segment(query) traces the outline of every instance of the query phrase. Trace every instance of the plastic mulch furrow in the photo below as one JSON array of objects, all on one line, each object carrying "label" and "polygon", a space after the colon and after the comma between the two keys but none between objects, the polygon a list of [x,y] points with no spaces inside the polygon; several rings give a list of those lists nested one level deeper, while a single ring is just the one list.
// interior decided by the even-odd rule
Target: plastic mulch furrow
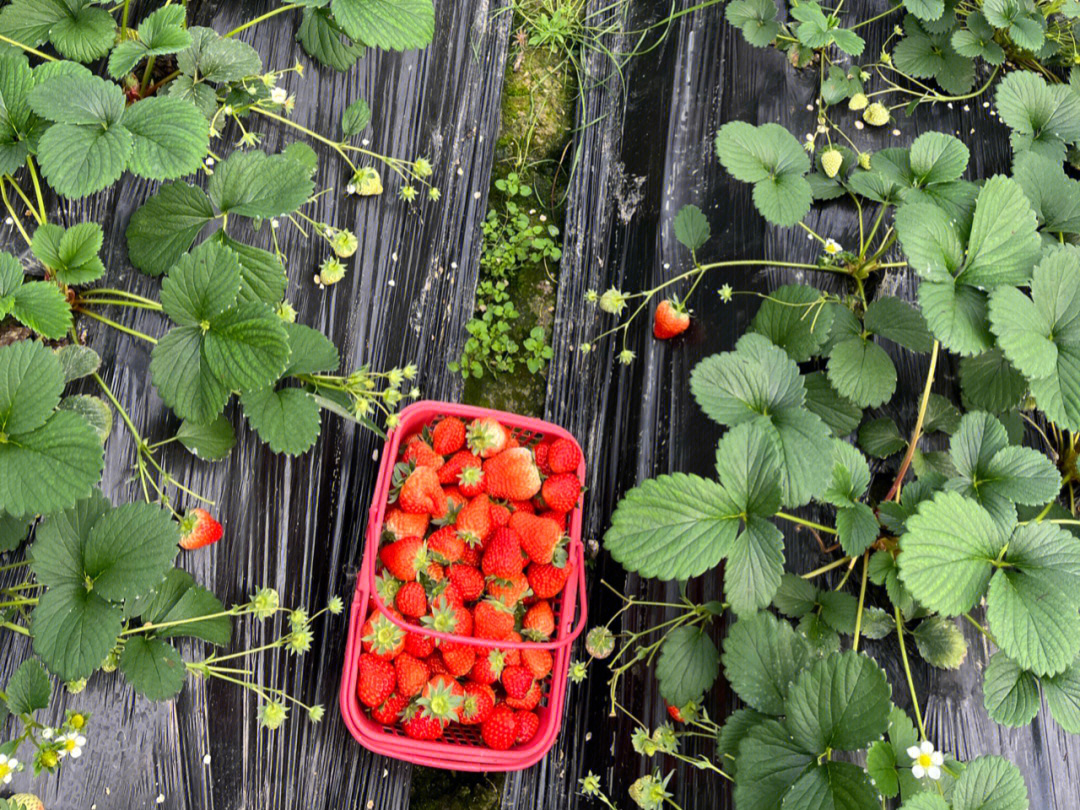
[{"label": "plastic mulch furrow", "polygon": [[[643,477],[676,470],[713,477],[719,427],[704,417],[689,391],[689,372],[701,358],[732,348],[759,305],[747,296],[724,305],[716,292],[726,281],[736,289],[765,291],[796,280],[828,285],[828,277],[801,278],[789,271],[712,271],[689,302],[696,316],[688,335],[669,345],[652,339],[648,318],[634,326],[627,346],[638,355],[630,368],[613,362],[620,347],[609,339],[585,356],[575,349],[614,321],[582,304],[585,289],[645,290],[690,268],[687,252],[675,241],[670,222],[683,203],[699,204],[711,222],[713,237],[698,257],[702,262],[771,256],[792,261],[815,261],[817,251],[800,230],[770,228],[753,207],[748,186],[728,178],[712,151],[716,128],[725,121],[779,122],[798,134],[813,130],[818,71],[793,72],[779,52],[752,48],[723,19],[723,4],[682,16],[674,25],[664,46],[627,67],[625,96],[616,84],[590,88],[586,116],[597,124],[581,133],[582,161],[572,187],[555,325],[555,352],[545,416],[577,434],[592,464],[583,538],[599,540],[619,496]],[[731,798],[718,776],[669,760],[647,760],[634,752],[629,741],[633,725],[623,716],[609,718],[606,668],[594,662],[585,685],[571,687],[565,731],[544,765],[509,779],[501,808],[551,810],[592,806],[578,792],[577,780],[591,769],[603,777],[606,790],[622,806],[630,782],[655,767],[674,768],[673,797],[685,810],[731,808]],[[932,670],[920,660],[913,661],[917,689],[932,737],[962,759],[997,752],[1017,763],[1027,781],[1032,807],[1072,807],[1080,772],[1080,745],[1041,714],[1029,728],[1006,729],[991,722],[982,707],[980,682],[987,658],[986,645],[972,628],[964,627],[970,654],[958,672]],[[892,126],[860,132],[861,142],[873,149],[905,143],[930,128],[953,132],[968,144],[981,175],[1008,170],[1011,160],[1006,131],[979,101],[919,109],[914,120],[898,116],[901,137],[892,136]],[[638,579],[601,554],[590,580],[589,604],[593,616],[607,616],[620,603],[599,583],[602,577],[623,593],[670,601],[679,594],[674,585]],[[651,728],[668,720],[651,671],[625,677],[617,699]],[[857,238],[857,222],[846,206],[833,206],[811,214],[810,225],[844,244]],[[786,529],[788,569],[804,573],[827,561],[812,536]],[[894,636],[864,646],[888,668],[896,702],[911,712]],[[902,390],[921,390],[928,360],[894,351]],[[670,2],[637,2],[624,28],[632,31],[668,14]],[[909,430],[915,416],[913,397],[901,397],[880,412]],[[721,682],[709,696],[707,707],[714,717],[723,717],[735,699]],[[721,594],[720,576],[710,575],[691,583],[692,598],[713,599]],[[867,27],[867,53],[877,53],[893,25],[888,19]],[[955,362],[939,368],[937,390],[958,399]],[[885,280],[894,293],[914,301],[914,279],[905,273]],[[623,629],[642,629],[656,623],[658,616],[640,608]],[[883,1],[859,10],[868,17],[889,7]],[[707,739],[699,751],[715,751]]]},{"label": "plastic mulch furrow", "polygon": [[[287,296],[299,312],[299,321],[325,331],[341,350],[344,369],[368,363],[377,370],[415,360],[421,368],[418,382],[426,396],[456,399],[460,384],[446,371],[446,361],[460,353],[462,326],[472,312],[480,239],[495,140],[510,18],[492,15],[494,2],[436,2],[436,40],[428,50],[402,53],[369,52],[345,75],[312,64],[295,39],[300,9],[245,31],[239,36],[256,47],[268,68],[306,67],[303,80],[286,73],[282,84],[298,94],[293,120],[335,138],[345,105],[362,96],[372,108],[371,148],[399,158],[429,157],[443,200],[410,207],[394,198],[398,182],[383,172],[387,193],[379,199],[343,198],[349,170],[329,149],[319,148],[318,185],[336,189],[307,213],[355,231],[361,243],[348,275],[335,287],[321,292],[311,280],[329,249],[319,240],[304,242],[289,226],[280,228],[291,282]],[[92,712],[88,749],[77,765],[32,782],[47,807],[294,810],[301,807],[402,808],[408,806],[410,766],[372,755],[354,743],[335,708],[345,645],[347,615],[321,618],[314,624],[314,648],[301,658],[278,651],[251,659],[260,682],[325,705],[322,724],[311,724],[297,709],[276,733],[259,729],[255,697],[231,685],[191,679],[175,703],[149,703],[124,685],[121,675],[93,677],[84,693],[55,701],[60,706]],[[361,550],[358,541],[378,469],[372,455],[382,440],[326,414],[316,448],[296,459],[273,455],[247,427],[237,406],[225,412],[237,428],[239,444],[225,462],[199,463],[174,443],[161,459],[182,483],[214,500],[226,533],[221,543],[177,561],[229,604],[243,601],[259,586],[276,587],[284,605],[320,609],[334,593],[350,600]],[[149,346],[84,319],[90,344],[106,359],[104,376],[150,442],[172,436],[178,424],[157,399],[149,380]],[[128,218],[154,186],[130,178],[112,192],[77,202],[47,200],[54,222],[99,221],[107,232],[102,257],[109,270],[108,285],[155,296],[160,283],[130,268],[124,236]],[[130,480],[134,448],[119,425],[108,443],[104,489],[115,501],[141,498]],[[215,3],[192,1],[190,21],[224,32],[281,4],[272,1]],[[304,136],[267,120],[245,124],[267,135],[262,147],[272,151]],[[124,324],[160,337],[165,325],[160,316],[109,311]],[[246,620],[236,623],[234,650],[277,637]],[[29,644],[8,640],[0,661],[1,683],[29,653]],[[19,234],[3,226],[0,248],[24,253]],[[268,227],[240,234],[246,242],[267,247]],[[201,657],[201,649],[184,644],[181,650],[188,660]],[[230,147],[240,133],[226,132]]]}]

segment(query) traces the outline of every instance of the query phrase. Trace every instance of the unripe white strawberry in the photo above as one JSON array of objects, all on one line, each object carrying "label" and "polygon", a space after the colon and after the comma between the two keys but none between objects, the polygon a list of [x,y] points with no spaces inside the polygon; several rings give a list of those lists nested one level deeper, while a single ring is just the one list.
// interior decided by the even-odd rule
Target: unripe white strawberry
[{"label": "unripe white strawberry", "polygon": [[822,167],[827,177],[832,178],[836,177],[839,172],[843,162],[843,157],[840,151],[834,148],[830,148],[822,153],[821,158]]},{"label": "unripe white strawberry", "polygon": [[853,111],[857,111],[865,109],[869,103],[867,96],[863,92],[858,92],[851,97],[848,104],[848,108]]},{"label": "unripe white strawberry", "polygon": [[862,116],[864,121],[872,126],[882,126],[888,123],[891,118],[889,111],[883,104],[876,102],[869,105],[863,112]]}]

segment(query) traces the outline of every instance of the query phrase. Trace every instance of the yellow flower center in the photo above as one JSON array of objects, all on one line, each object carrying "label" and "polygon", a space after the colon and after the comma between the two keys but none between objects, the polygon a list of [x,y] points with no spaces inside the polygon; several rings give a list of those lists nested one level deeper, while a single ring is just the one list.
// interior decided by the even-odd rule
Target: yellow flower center
[{"label": "yellow flower center", "polygon": [[41,759],[42,765],[47,768],[54,768],[58,763],[57,754],[53,751],[47,751],[42,754]]},{"label": "yellow flower center", "polygon": [[76,740],[72,739],[68,739],[64,741],[64,750],[70,752],[76,748]]},{"label": "yellow flower center", "polygon": [[83,715],[79,714],[75,714],[70,717],[69,723],[72,727],[76,729],[80,729],[84,727],[85,723],[85,719]]},{"label": "yellow flower center", "polygon": [[5,763],[0,765],[0,781],[12,773],[12,768]]},{"label": "yellow flower center", "polygon": [[929,768],[932,764],[932,759],[930,755],[924,753],[920,754],[917,760],[918,764],[924,768]]}]

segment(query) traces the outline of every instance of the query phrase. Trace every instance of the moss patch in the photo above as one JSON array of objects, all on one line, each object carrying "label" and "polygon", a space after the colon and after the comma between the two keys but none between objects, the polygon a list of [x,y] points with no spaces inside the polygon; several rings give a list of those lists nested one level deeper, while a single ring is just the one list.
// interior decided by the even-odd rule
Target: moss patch
[{"label": "moss patch", "polygon": [[413,772],[410,793],[410,810],[495,810],[498,806],[500,793],[504,779],[501,775],[469,774],[418,767]]}]

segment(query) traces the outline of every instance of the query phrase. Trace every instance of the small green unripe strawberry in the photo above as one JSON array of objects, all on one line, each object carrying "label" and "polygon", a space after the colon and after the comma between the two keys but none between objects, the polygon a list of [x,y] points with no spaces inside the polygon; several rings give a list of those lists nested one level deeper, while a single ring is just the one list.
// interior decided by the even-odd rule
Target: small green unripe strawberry
[{"label": "small green unripe strawberry", "polygon": [[864,121],[872,126],[882,126],[886,124],[890,121],[891,117],[887,108],[878,101],[869,105],[863,112],[862,116]]},{"label": "small green unripe strawberry", "polygon": [[858,162],[860,167],[866,170],[870,170],[871,166],[871,157],[869,153],[862,152],[858,156]]},{"label": "small green unripe strawberry", "polygon": [[858,92],[851,97],[848,104],[848,108],[853,111],[859,111],[865,109],[869,103],[868,97],[863,92]]},{"label": "small green unripe strawberry", "polygon": [[833,148],[829,148],[822,153],[821,158],[822,167],[827,177],[832,178],[837,176],[843,163],[843,157],[839,150]]}]

